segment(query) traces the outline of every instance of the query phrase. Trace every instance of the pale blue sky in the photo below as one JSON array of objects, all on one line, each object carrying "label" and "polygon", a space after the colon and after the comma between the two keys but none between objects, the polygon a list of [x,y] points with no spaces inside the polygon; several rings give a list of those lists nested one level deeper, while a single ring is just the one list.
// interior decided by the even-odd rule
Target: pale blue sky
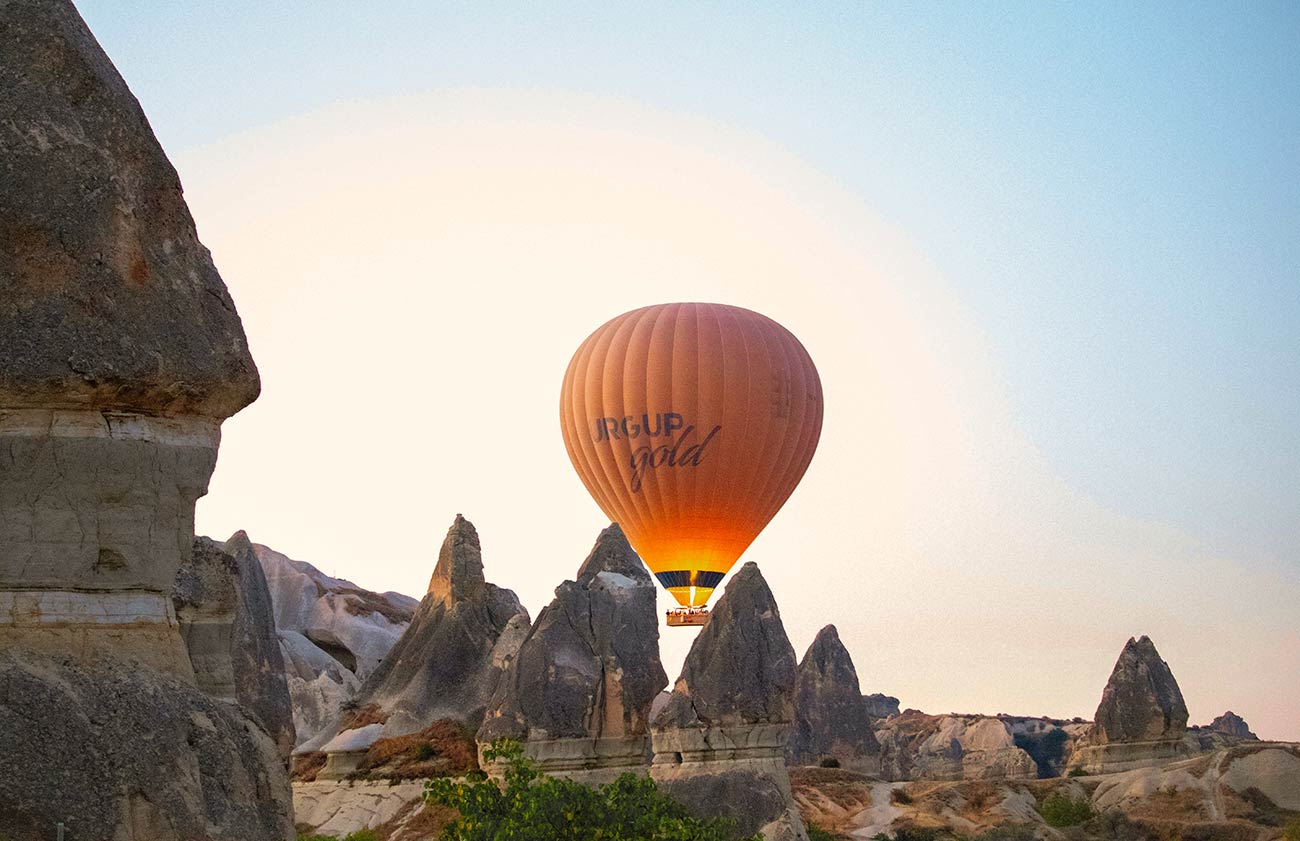
[{"label": "pale blue sky", "polygon": [[1218,548],[1257,553],[1260,561],[1300,569],[1300,42],[1300,8],[1293,4],[743,4],[587,4],[267,3],[83,2],[78,6],[142,102],[158,135],[171,154],[332,102],[466,86],[592,91],[723,121],[776,142],[861,196],[921,246],[974,314],[1003,372],[1018,419],[1050,464],[1073,484],[1115,509],[1177,525]]}]

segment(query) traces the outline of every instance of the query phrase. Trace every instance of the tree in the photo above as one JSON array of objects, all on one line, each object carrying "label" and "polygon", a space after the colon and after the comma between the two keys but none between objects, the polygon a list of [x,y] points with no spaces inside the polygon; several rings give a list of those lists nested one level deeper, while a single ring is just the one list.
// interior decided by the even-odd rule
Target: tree
[{"label": "tree", "polygon": [[[506,768],[501,786],[477,771],[464,780],[434,779],[426,783],[425,799],[458,810],[459,816],[444,828],[441,841],[732,841],[736,836],[734,820],[716,818],[701,820],[692,816],[679,803],[658,790],[653,780],[625,773],[612,783],[594,788],[569,780],[546,776],[524,756],[520,743],[501,739],[484,751],[485,760],[502,762]],[[747,841],[761,841],[757,835]]]}]

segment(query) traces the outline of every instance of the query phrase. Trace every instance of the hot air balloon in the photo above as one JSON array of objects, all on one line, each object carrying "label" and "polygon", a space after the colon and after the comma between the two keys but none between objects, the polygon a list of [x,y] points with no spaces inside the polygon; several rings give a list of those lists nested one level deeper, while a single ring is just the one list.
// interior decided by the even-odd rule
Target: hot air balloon
[{"label": "hot air balloon", "polygon": [[794,335],[769,317],[739,307],[705,303],[669,303],[640,308],[614,318],[592,333],[575,352],[563,380],[560,410],[562,432],[569,457],[590,494],[609,518],[619,523],[632,546],[682,609],[669,612],[669,624],[703,624],[712,590],[786,501],[807,470],[820,436],[824,401],[819,376],[808,353]]}]

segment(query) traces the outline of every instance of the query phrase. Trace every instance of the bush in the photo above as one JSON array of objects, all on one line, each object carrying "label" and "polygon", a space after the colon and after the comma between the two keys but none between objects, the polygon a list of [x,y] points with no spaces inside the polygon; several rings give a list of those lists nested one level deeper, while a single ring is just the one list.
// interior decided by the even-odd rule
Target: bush
[{"label": "bush", "polygon": [[822,757],[818,765],[823,768],[840,768],[841,764],[837,757],[832,756]]},{"label": "bush", "polygon": [[896,805],[908,805],[913,802],[913,798],[903,789],[897,788],[892,790],[891,795],[891,802]]},{"label": "bush", "polygon": [[1050,826],[1059,828],[1082,824],[1096,815],[1089,802],[1085,799],[1075,800],[1060,794],[1054,794],[1046,799],[1039,810],[1045,821]]},{"label": "bush", "polygon": [[1284,830],[1284,835],[1285,841],[1300,841],[1300,818],[1295,818],[1288,822]]},{"label": "bush", "polygon": [[[506,767],[502,787],[477,771],[463,781],[436,779],[426,782],[425,799],[457,810],[460,815],[442,830],[441,841],[727,841],[735,835],[735,822],[718,818],[702,821],[690,815],[682,805],[658,790],[653,780],[625,773],[612,783],[593,788],[568,780],[545,776],[525,757],[518,741],[497,740],[483,753],[487,761],[499,761]],[[757,834],[749,841],[761,841]]]},{"label": "bush", "polygon": [[808,823],[806,827],[810,841],[837,841],[837,836],[825,830],[821,829],[814,824]]}]

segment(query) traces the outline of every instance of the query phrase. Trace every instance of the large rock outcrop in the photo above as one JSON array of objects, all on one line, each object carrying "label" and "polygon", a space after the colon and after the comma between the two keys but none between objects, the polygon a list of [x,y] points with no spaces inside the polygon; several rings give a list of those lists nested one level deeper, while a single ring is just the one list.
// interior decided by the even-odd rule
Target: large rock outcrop
[{"label": "large rock outcrop", "polygon": [[787,758],[790,763],[800,765],[813,764],[827,758],[834,758],[841,766],[866,773],[877,774],[880,767],[880,746],[872,732],[869,705],[861,693],[855,666],[834,625],[827,625],[820,630],[799,664],[796,680],[793,725],[787,749]]},{"label": "large rock outcrop", "polygon": [[[471,523],[458,514],[442,545],[428,591],[413,616],[410,626],[361,688],[349,706],[358,710],[371,710],[367,718],[383,721],[382,737],[398,736],[419,731],[440,719],[451,719],[478,728],[500,677],[528,631],[528,614],[513,592],[485,581],[479,536]],[[346,710],[341,721],[318,735],[301,750],[315,749],[349,729]]]},{"label": "large rock outcrop", "polygon": [[1094,743],[1131,742],[1181,738],[1186,730],[1188,711],[1179,687],[1167,663],[1161,658],[1152,641],[1145,635],[1138,639],[1130,638],[1122,651],[1106,686],[1095,717],[1095,726],[1091,739]]},{"label": "large rock outcrop", "polygon": [[1039,776],[1039,767],[1033,756],[1018,744],[1016,720],[1002,717],[975,715],[931,715],[911,709],[876,724],[875,735],[882,749],[881,775],[888,780],[954,780],[1031,779]]},{"label": "large rock outcrop", "polygon": [[408,627],[419,601],[399,593],[369,591],[347,580],[328,576],[309,563],[293,559],[266,546],[254,543],[251,548],[266,575],[290,694],[298,744],[308,742],[339,717],[340,710],[354,698],[364,679],[378,666]]},{"label": "large rock outcrop", "polygon": [[555,590],[555,598],[539,615],[499,683],[477,737],[481,748],[501,737],[525,741],[528,754],[547,772],[561,772],[590,781],[646,764],[651,703],[669,681],[660,663],[656,585],[616,524],[602,532],[573,580],[564,582]]},{"label": "large rock outcrop", "polygon": [[221,422],[256,398],[260,384],[235,307],[195,230],[176,176],[128,88],[67,0],[8,0],[0,4],[0,308],[0,647],[0,729],[6,741],[0,774],[0,824],[11,841],[50,838],[56,820],[75,828],[73,837],[137,841],[293,837],[288,779],[271,738],[239,709],[200,691],[171,597],[178,571],[192,553],[194,509],[215,465]]},{"label": "large rock outcrop", "polygon": [[276,748],[260,727],[236,706],[217,700],[181,681],[148,668],[110,658],[91,663],[8,650],[0,651],[0,730],[4,735],[4,766],[0,771],[0,822],[6,841],[44,841],[55,837],[55,823],[64,823],[70,839],[107,839],[127,841],[238,841],[294,838],[294,824],[288,776]]},{"label": "large rock outcrop", "polygon": [[873,719],[881,719],[900,714],[900,702],[898,698],[880,693],[875,693],[863,696],[868,715]]},{"label": "large rock outcrop", "polygon": [[1208,729],[1228,736],[1243,740],[1258,740],[1257,736],[1250,729],[1246,721],[1230,710],[1212,720]]},{"label": "large rock outcrop", "polygon": [[260,565],[253,554],[247,535],[241,530],[223,545],[206,537],[195,538],[191,556],[178,573],[172,596],[180,627],[193,667],[198,687],[213,697],[241,705],[273,737],[286,763],[296,741],[284,663],[276,633],[270,597]]},{"label": "large rock outcrop", "polygon": [[1202,749],[1199,740],[1187,733],[1188,711],[1181,692],[1171,670],[1147,636],[1128,640],[1104,689],[1092,729],[1076,748],[1069,761],[1069,767],[1085,773],[1111,773],[1160,764],[1196,753]]},{"label": "large rock outcrop", "polygon": [[767,840],[807,838],[793,801],[784,756],[792,719],[797,665],[794,651],[785,632],[774,597],[755,563],[749,562],[736,572],[689,652],[671,695],[652,721],[653,779],[700,816],[726,815],[737,819],[742,836],[761,830]]}]

